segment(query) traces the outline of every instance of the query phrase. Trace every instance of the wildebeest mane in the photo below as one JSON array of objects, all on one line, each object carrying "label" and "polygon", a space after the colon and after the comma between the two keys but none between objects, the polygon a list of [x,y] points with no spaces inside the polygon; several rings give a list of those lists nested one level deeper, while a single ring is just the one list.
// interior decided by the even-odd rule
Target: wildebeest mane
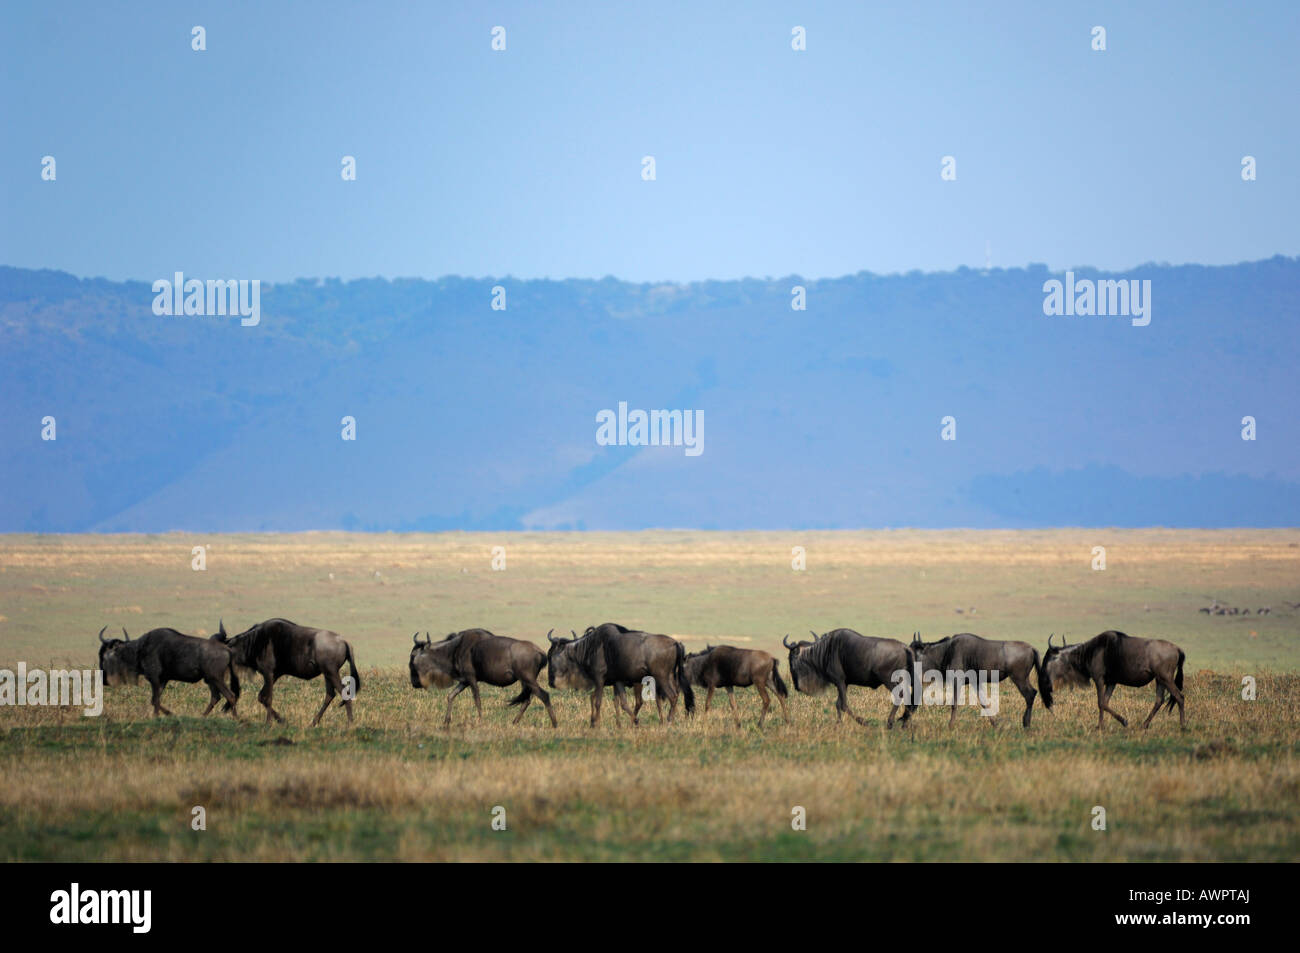
[{"label": "wildebeest mane", "polygon": [[568,650],[579,662],[581,667],[589,671],[597,659],[599,653],[603,651],[605,640],[602,633],[595,627],[589,627],[582,636],[568,643]]}]

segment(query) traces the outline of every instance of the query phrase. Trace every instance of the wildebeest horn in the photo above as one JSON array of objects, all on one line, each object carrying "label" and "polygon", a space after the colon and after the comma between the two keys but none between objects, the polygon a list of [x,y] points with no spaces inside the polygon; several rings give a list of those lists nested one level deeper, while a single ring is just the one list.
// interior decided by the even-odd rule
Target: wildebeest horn
[{"label": "wildebeest horn", "polygon": [[130,641],[129,635],[125,629],[124,625],[122,628],[123,634],[125,638],[126,641]]},{"label": "wildebeest horn", "polygon": [[418,637],[418,629],[413,635],[413,645],[417,646],[421,644]]},{"label": "wildebeest horn", "polygon": [[1049,635],[1049,641],[1048,646],[1050,650],[1053,646],[1054,632]]},{"label": "wildebeest horn", "polygon": [[223,642],[227,640],[227,634],[224,625],[223,619],[219,618],[219,633],[218,631],[219,640]]},{"label": "wildebeest horn", "polygon": [[107,626],[104,626],[100,631],[98,637],[100,642],[103,643],[108,641],[104,639],[104,633],[106,630]]},{"label": "wildebeest horn", "polygon": [[818,634],[814,631],[810,629],[810,633],[815,641],[819,638]]},{"label": "wildebeest horn", "polygon": [[794,647],[788,642],[789,637],[787,633],[783,638],[782,643],[784,647],[788,649]]},{"label": "wildebeest horn", "polygon": [[557,641],[553,636],[553,628],[548,631],[547,636],[548,642],[553,643]]},{"label": "wildebeest horn", "polygon": [[571,629],[571,634],[575,640],[578,638],[576,631],[572,630]]}]

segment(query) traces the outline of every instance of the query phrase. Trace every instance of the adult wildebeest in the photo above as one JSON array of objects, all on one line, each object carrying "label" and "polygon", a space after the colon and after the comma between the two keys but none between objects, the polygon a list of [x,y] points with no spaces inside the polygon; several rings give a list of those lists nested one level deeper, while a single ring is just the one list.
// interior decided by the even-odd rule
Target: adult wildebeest
[{"label": "adult wildebeest", "polygon": [[452,704],[459,693],[468,687],[471,691],[478,714],[483,717],[478,682],[503,687],[519,682],[523,687],[521,693],[507,704],[522,706],[511,724],[518,724],[535,696],[543,702],[554,728],[557,722],[548,693],[538,685],[538,674],[547,661],[546,653],[530,642],[496,635],[484,629],[471,629],[452,634],[435,644],[427,633],[425,642],[418,640],[418,632],[414,634],[409,666],[412,687],[418,688],[458,686],[448,695],[444,727],[450,725]]},{"label": "adult wildebeest", "polygon": [[1108,705],[1115,685],[1142,687],[1155,680],[1157,701],[1142,726],[1145,730],[1165,700],[1165,693],[1169,694],[1168,709],[1177,703],[1180,716],[1180,727],[1185,728],[1183,681],[1184,652],[1176,645],[1166,640],[1131,637],[1118,631],[1108,630],[1083,643],[1053,646],[1049,635],[1049,647],[1042,660],[1042,670],[1053,685],[1085,685],[1091,681],[1096,687],[1099,712],[1098,731],[1104,726],[1104,715],[1108,712],[1127,728],[1127,720]]},{"label": "adult wildebeest", "polygon": [[614,622],[587,628],[581,637],[573,633],[573,639],[557,638],[548,632],[548,680],[551,687],[582,689],[591,688],[591,726],[598,723],[605,684],[613,685],[615,701],[631,718],[634,725],[639,724],[637,713],[629,710],[623,688],[626,684],[638,685],[646,677],[654,678],[655,700],[662,721],[662,696],[667,694],[670,705],[667,721],[673,721],[679,693],[683,696],[686,711],[693,714],[695,706],[693,691],[684,670],[684,649],[681,643],[669,636],[632,630]]},{"label": "adult wildebeest", "polygon": [[[1051,682],[1045,677],[1039,654],[1030,644],[1019,641],[993,641],[968,633],[961,633],[930,643],[924,643],[917,632],[910,647],[923,672],[936,671],[944,673],[945,683],[949,672],[958,673],[969,684],[983,672],[986,677],[997,672],[997,680],[1010,679],[1025,700],[1026,709],[1022,719],[1022,727],[1029,728],[1035,697],[1041,692],[1044,705],[1049,708],[1052,703]],[[958,700],[954,693],[948,727],[952,727],[957,716]],[[1038,692],[1031,685],[1029,679],[1031,672],[1037,675]]]},{"label": "adult wildebeest", "polygon": [[[789,651],[788,665],[796,689],[807,694],[817,694],[832,684],[837,690],[836,712],[838,722],[846,712],[860,724],[868,724],[848,707],[847,686],[854,685],[875,688],[883,685],[891,689],[891,708],[886,727],[891,728],[900,707],[906,709],[900,723],[906,724],[916,706],[916,700],[910,697],[910,683],[914,657],[909,647],[893,639],[866,637],[848,628],[839,628],[819,636],[814,632],[812,641],[790,642],[787,635],[782,643]],[[894,686],[902,686],[905,701],[900,704],[894,694]]]},{"label": "adult wildebeest", "polygon": [[109,686],[133,682],[142,674],[152,688],[151,701],[155,716],[173,713],[159,703],[162,691],[169,681],[192,683],[203,681],[209,686],[211,698],[202,716],[207,716],[219,700],[226,699],[226,708],[236,717],[240,688],[232,653],[227,647],[168,628],[153,629],[133,642],[123,627],[123,639],[104,639],[105,626],[99,633],[99,663]]},{"label": "adult wildebeest", "polygon": [[[324,675],[326,699],[309,726],[316,726],[336,695],[341,695],[349,722],[353,721],[352,698],[360,690],[361,681],[351,646],[335,632],[302,626],[281,618],[275,618],[256,624],[237,636],[229,637],[222,622],[212,639],[228,646],[233,653],[236,664],[261,673],[264,684],[257,698],[267,711],[267,722],[285,720],[272,706],[273,687],[276,680],[287,675],[307,680]],[[340,672],[345,660],[350,666],[353,683],[351,694],[346,694]]]},{"label": "adult wildebeest", "polygon": [[771,683],[782,709],[784,722],[790,722],[786,702],[788,691],[780,676],[778,662],[772,655],[764,651],[722,645],[706,647],[703,651],[687,654],[684,659],[684,670],[691,683],[707,688],[705,714],[709,711],[711,700],[717,688],[726,688],[733,717],[738,727],[740,723],[734,699],[734,688],[753,685],[759,694],[763,705],[759,720],[760,728],[771,705],[766,687]]}]

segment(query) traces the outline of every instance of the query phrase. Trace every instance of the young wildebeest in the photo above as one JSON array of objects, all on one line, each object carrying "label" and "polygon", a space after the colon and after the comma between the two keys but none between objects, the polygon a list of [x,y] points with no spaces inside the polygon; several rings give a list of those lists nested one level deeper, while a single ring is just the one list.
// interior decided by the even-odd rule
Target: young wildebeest
[{"label": "young wildebeest", "polygon": [[614,622],[586,629],[583,636],[570,639],[556,638],[549,632],[548,679],[551,688],[592,689],[590,725],[594,727],[598,723],[605,684],[612,685],[616,702],[631,718],[634,725],[639,724],[637,713],[628,708],[624,688],[628,684],[639,685],[646,676],[654,679],[656,706],[663,721],[661,696],[667,694],[670,704],[667,721],[673,720],[679,693],[683,696],[686,711],[693,714],[695,705],[693,691],[684,670],[684,649],[680,642],[665,635],[634,631]]},{"label": "young wildebeest", "polygon": [[[1018,641],[993,641],[968,633],[957,634],[932,643],[923,643],[917,632],[910,647],[923,672],[938,671],[946,675],[955,672],[971,685],[981,671],[988,675],[996,672],[998,680],[1010,679],[1024,698],[1027,707],[1022,719],[1022,727],[1029,728],[1035,696],[1041,691],[1044,706],[1050,708],[1052,703],[1051,684],[1045,676],[1037,650],[1027,643]],[[953,727],[958,709],[958,699],[954,693],[948,727]],[[1039,688],[1037,693],[1028,681],[1031,672],[1036,674]]]},{"label": "young wildebeest", "polygon": [[[350,665],[354,696],[361,688],[359,673],[350,645],[335,632],[298,625],[285,619],[275,618],[256,624],[237,636],[229,637],[221,622],[217,634],[210,638],[228,646],[232,650],[236,664],[261,673],[264,684],[257,698],[267,711],[267,722],[285,720],[272,706],[274,682],[287,675],[307,680],[324,675],[326,693],[324,702],[309,726],[316,726],[336,695],[345,696],[340,670],[345,661]],[[353,719],[352,702],[350,694],[342,700],[350,723]]]},{"label": "young wildebeest", "polygon": [[725,688],[735,723],[739,728],[740,722],[734,699],[734,687],[754,686],[762,699],[762,711],[758,722],[760,728],[771,705],[766,687],[771,683],[781,705],[784,722],[790,722],[786,702],[788,691],[780,676],[777,660],[765,651],[723,645],[706,647],[703,651],[687,654],[684,660],[684,670],[692,683],[707,688],[705,714],[709,711],[712,698],[717,688]]},{"label": "young wildebeest", "polygon": [[883,685],[890,689],[891,707],[886,728],[892,727],[899,708],[905,708],[900,724],[906,724],[917,705],[914,698],[900,705],[894,695],[894,687],[902,685],[900,691],[909,689],[914,656],[907,646],[896,640],[863,636],[852,630],[841,627],[819,636],[813,632],[813,641],[790,642],[786,636],[782,643],[789,651],[788,664],[796,690],[816,695],[832,684],[837,690],[836,712],[838,722],[845,711],[860,724],[867,725],[866,721],[852,712],[848,705],[847,686],[854,685],[875,688]]},{"label": "young wildebeest", "polygon": [[424,643],[414,634],[409,666],[412,686],[417,688],[458,686],[448,695],[444,727],[450,726],[452,705],[456,696],[467,687],[471,690],[480,720],[482,713],[478,682],[503,687],[519,682],[523,689],[507,706],[522,705],[512,724],[520,721],[535,696],[543,702],[554,728],[557,722],[548,693],[537,683],[538,674],[547,661],[546,653],[530,642],[496,635],[484,629],[471,629],[451,634],[438,643],[433,643],[427,632]]},{"label": "young wildebeest", "polygon": [[152,689],[151,701],[155,716],[173,713],[160,704],[161,692],[170,680],[191,683],[203,681],[209,686],[211,698],[202,716],[207,716],[219,700],[225,697],[227,709],[237,718],[236,704],[241,691],[232,654],[226,647],[167,628],[154,629],[132,642],[123,627],[123,639],[104,639],[105,626],[99,633],[99,663],[108,685],[135,683],[139,675],[145,676]]},{"label": "young wildebeest", "polygon": [[1156,703],[1141,727],[1147,728],[1169,693],[1168,709],[1178,704],[1181,728],[1186,728],[1183,688],[1183,669],[1185,654],[1178,646],[1165,640],[1131,637],[1118,631],[1108,630],[1083,643],[1053,646],[1049,636],[1049,647],[1042,660],[1042,670],[1053,685],[1085,685],[1091,681],[1096,687],[1099,712],[1098,730],[1103,729],[1105,713],[1109,713],[1127,728],[1128,722],[1108,705],[1115,685],[1141,687],[1156,680]]}]

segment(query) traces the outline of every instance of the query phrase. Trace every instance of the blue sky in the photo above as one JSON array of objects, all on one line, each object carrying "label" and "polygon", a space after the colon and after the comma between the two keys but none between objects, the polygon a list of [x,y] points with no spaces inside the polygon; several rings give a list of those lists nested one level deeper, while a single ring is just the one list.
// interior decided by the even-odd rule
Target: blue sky
[{"label": "blue sky", "polygon": [[[971,4],[762,3],[722,4],[656,2],[652,4],[6,3],[0,45],[4,63],[0,263],[147,281],[177,271],[281,281],[303,276],[416,276],[615,277],[639,281],[938,270],[992,264],[1128,268],[1146,261],[1219,264],[1300,253],[1296,92],[1300,4],[1081,3]],[[1258,158],[1259,180],[1243,183],[1239,163],[1248,154]],[[341,181],[341,156],[356,156],[358,181]],[[57,182],[40,180],[41,156],[57,158]],[[957,157],[957,181],[939,180],[943,155]],[[658,181],[641,181],[640,159],[656,156]],[[789,49],[794,25],[807,27],[807,52]],[[507,51],[490,50],[490,29],[507,27]],[[1107,28],[1107,52],[1089,48],[1094,24]],[[207,30],[207,51],[189,48],[194,24]]]}]

